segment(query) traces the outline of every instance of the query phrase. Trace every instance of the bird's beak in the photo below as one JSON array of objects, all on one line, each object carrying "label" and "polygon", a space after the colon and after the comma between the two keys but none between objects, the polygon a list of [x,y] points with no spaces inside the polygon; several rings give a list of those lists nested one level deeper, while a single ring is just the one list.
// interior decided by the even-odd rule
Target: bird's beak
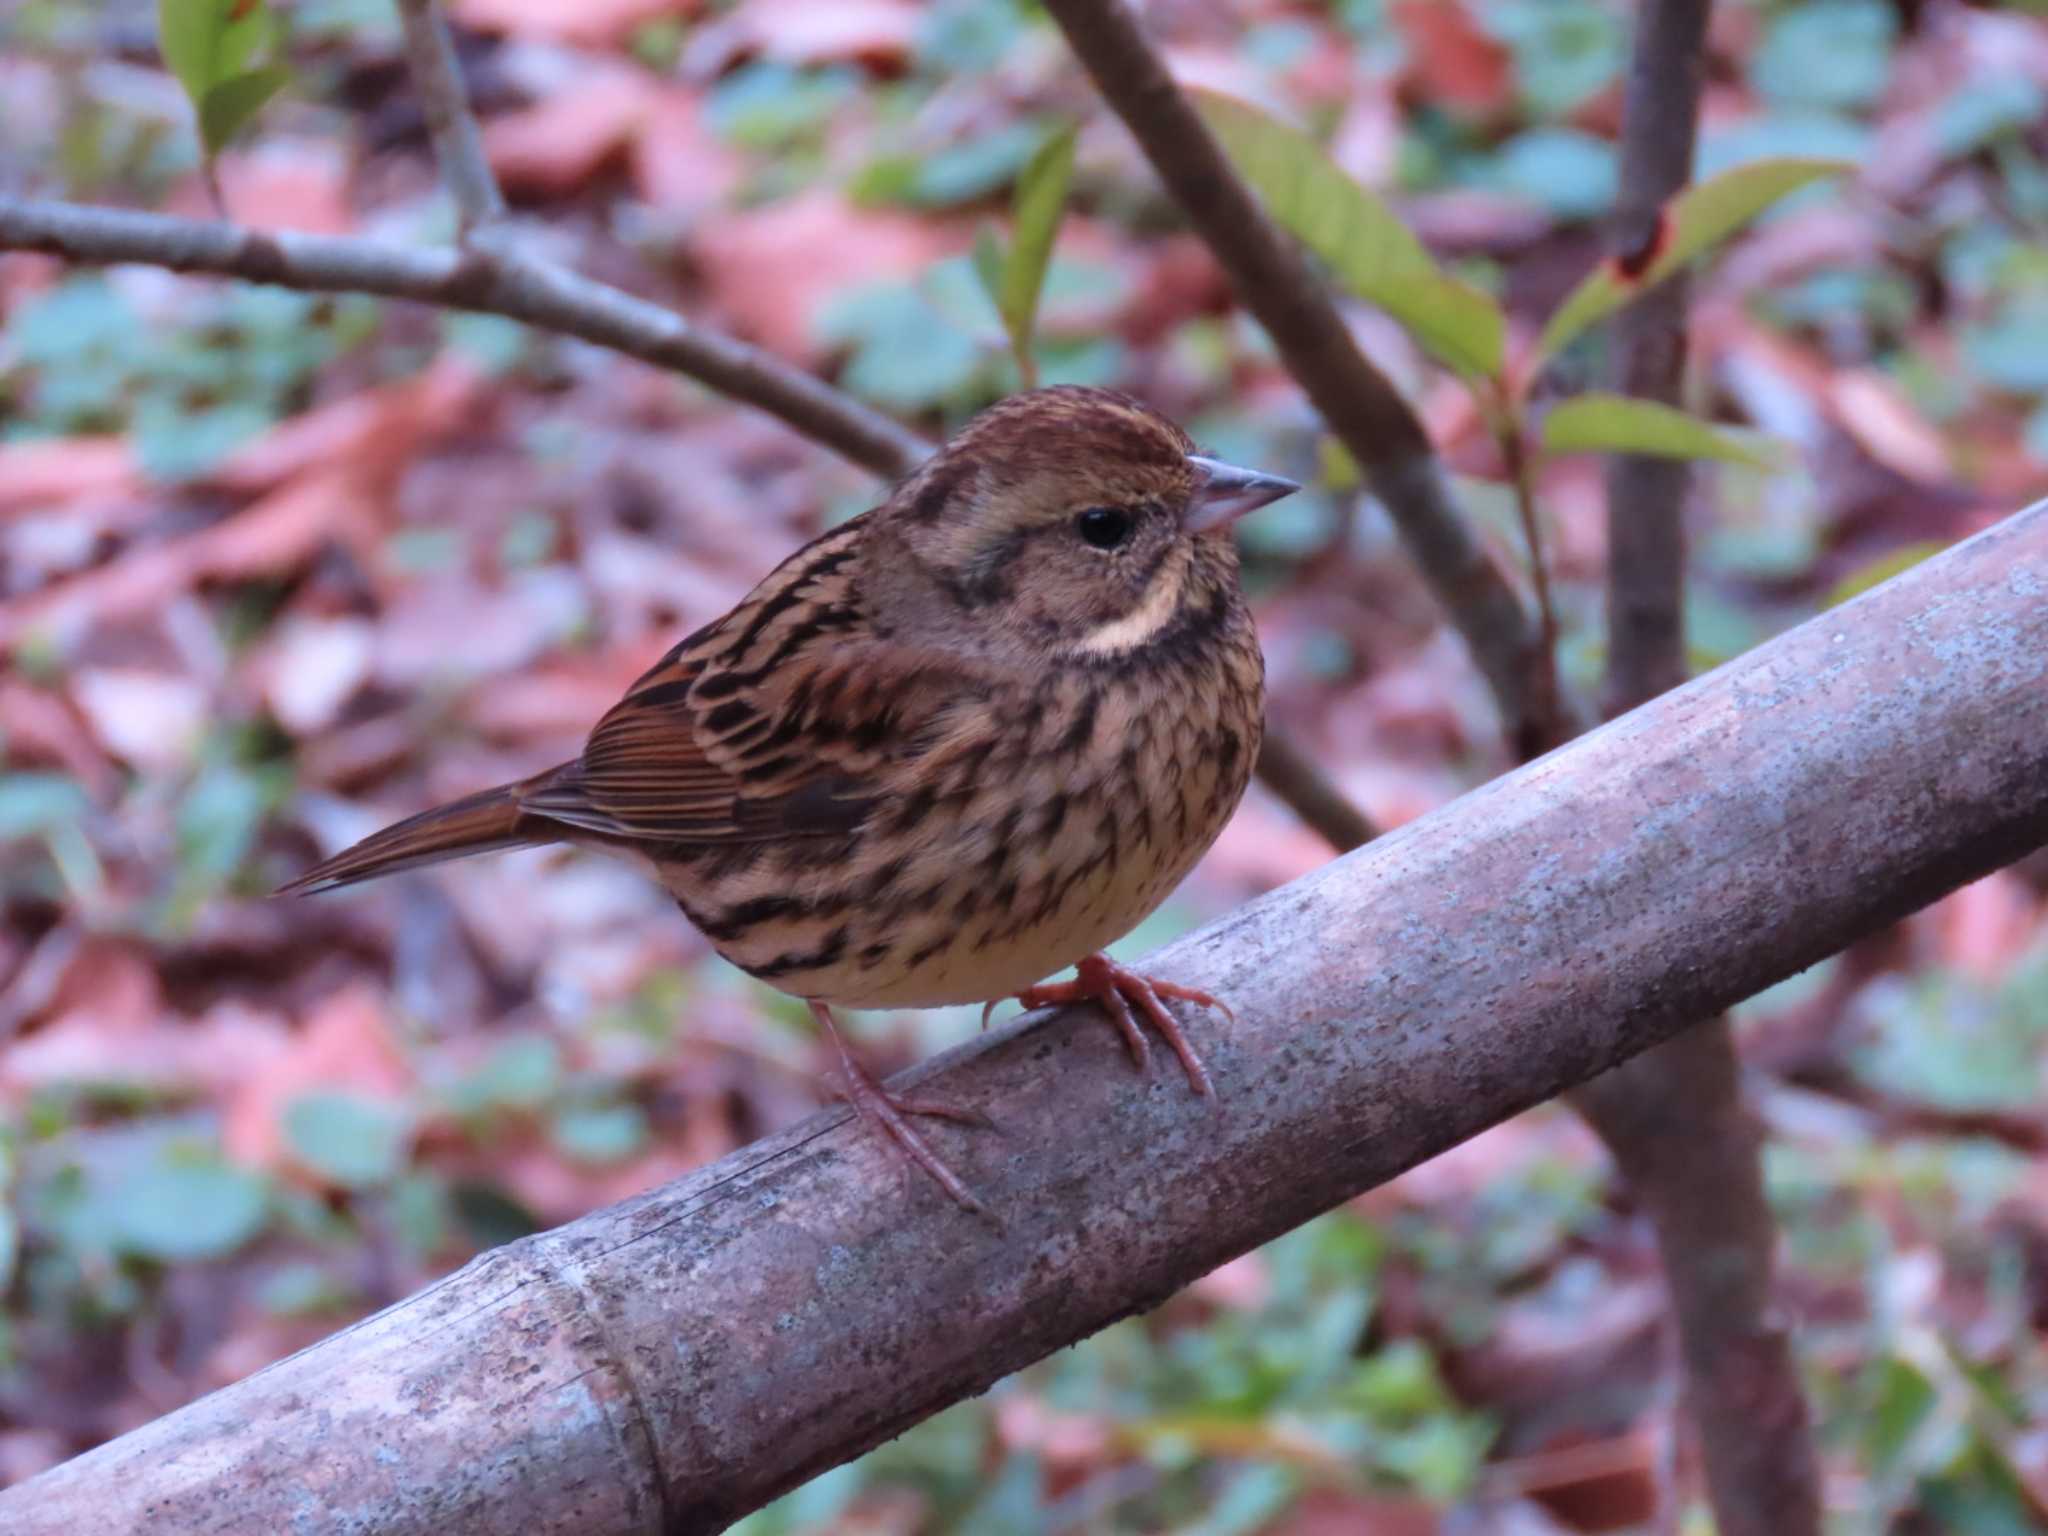
[{"label": "bird's beak", "polygon": [[1188,462],[1199,479],[1182,519],[1184,531],[1197,535],[1227,530],[1237,518],[1301,489],[1298,483],[1283,477],[1250,470],[1200,455],[1188,455]]}]

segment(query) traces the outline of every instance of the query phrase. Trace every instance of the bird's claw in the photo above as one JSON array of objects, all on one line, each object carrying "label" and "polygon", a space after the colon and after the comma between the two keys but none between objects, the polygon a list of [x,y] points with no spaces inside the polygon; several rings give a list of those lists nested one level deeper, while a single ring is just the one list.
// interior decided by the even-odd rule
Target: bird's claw
[{"label": "bird's claw", "polygon": [[1131,1009],[1134,1003],[1174,1050],[1194,1090],[1199,1096],[1214,1093],[1204,1064],[1164,1001],[1167,997],[1218,1009],[1234,1022],[1233,1012],[1209,993],[1132,971],[1099,954],[1080,961],[1074,981],[1035,985],[1018,994],[1018,1001],[1027,1009],[1092,1000],[1103,1009],[1117,1026],[1140,1073],[1148,1069],[1151,1049]]}]

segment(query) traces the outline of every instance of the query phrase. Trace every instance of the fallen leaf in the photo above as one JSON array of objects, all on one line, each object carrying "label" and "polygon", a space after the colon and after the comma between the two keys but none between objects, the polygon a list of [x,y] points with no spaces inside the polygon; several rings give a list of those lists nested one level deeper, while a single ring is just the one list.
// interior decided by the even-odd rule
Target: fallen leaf
[{"label": "fallen leaf", "polygon": [[1943,436],[1911,404],[1895,383],[1875,370],[1863,369],[1836,373],[1829,382],[1829,397],[1838,421],[1874,459],[1912,480],[1940,483],[1952,479],[1948,450]]},{"label": "fallen leaf", "polygon": [[370,986],[358,983],[331,994],[316,1006],[289,1047],[235,1085],[229,1093],[223,1126],[223,1143],[231,1158],[254,1167],[281,1167],[289,1160],[282,1132],[282,1117],[289,1104],[303,1095],[318,1092],[346,1092],[373,1099],[392,1100],[404,1096],[412,1085],[412,1072],[394,1032],[384,996]]},{"label": "fallen leaf", "polygon": [[689,18],[699,10],[698,0],[453,0],[453,13],[463,24],[481,31],[508,33],[528,40],[599,46],[628,42],[637,31],[648,23],[668,18]]},{"label": "fallen leaf", "polygon": [[414,688],[433,681],[502,676],[529,665],[571,636],[589,617],[589,600],[583,585],[570,573],[558,568],[524,573],[522,578],[495,588],[452,577],[412,583],[393,597],[376,628],[373,647],[375,676],[388,685]]},{"label": "fallen leaf", "polygon": [[551,657],[515,677],[493,678],[465,701],[463,714],[472,728],[485,735],[513,741],[556,740],[577,743],[593,724],[667,648],[664,637],[625,651],[614,650],[603,655]]},{"label": "fallen leaf", "polygon": [[701,232],[691,249],[705,276],[712,302],[734,327],[781,356],[811,363],[821,355],[815,331],[821,311],[834,297],[865,282],[912,277],[941,256],[966,248],[970,235],[934,220],[889,212],[857,210],[834,191],[816,190],[723,218]]},{"label": "fallen leaf", "polygon": [[1268,1262],[1261,1253],[1251,1252],[1229,1261],[1196,1280],[1188,1288],[1193,1295],[1223,1307],[1236,1310],[1253,1310],[1263,1305],[1272,1291]]},{"label": "fallen leaf", "polygon": [[1507,48],[1479,27],[1460,0],[1398,0],[1392,8],[1392,19],[1409,44],[1409,81],[1416,97],[1475,116],[1489,116],[1513,105],[1511,82],[1513,59]]},{"label": "fallen leaf", "polygon": [[141,484],[133,453],[126,440],[114,437],[78,437],[0,443],[0,515],[23,511],[37,511],[74,498],[133,494]]},{"label": "fallen leaf", "polygon": [[[349,195],[350,162],[339,145],[294,137],[269,140],[246,151],[223,153],[215,167],[224,203],[237,222],[260,229],[324,235],[347,235],[357,227]],[[218,216],[202,181],[195,175],[184,180],[168,201],[167,211],[206,220]]]},{"label": "fallen leaf", "polygon": [[73,697],[106,751],[144,772],[173,775],[188,767],[213,705],[208,690],[192,678],[155,670],[110,667],[78,670],[70,680]]},{"label": "fallen leaf", "polygon": [[2000,871],[1962,887],[1926,911],[1921,920],[1934,927],[1944,961],[1984,985],[1994,985],[2003,979],[2039,933],[2041,912],[2027,885],[2009,871]]},{"label": "fallen leaf", "polygon": [[575,88],[553,93],[527,109],[496,117],[486,124],[482,134],[486,155],[509,192],[556,197],[582,189],[610,160],[625,153],[654,108],[658,93],[652,80],[640,71],[612,69],[593,80],[579,81]]},{"label": "fallen leaf", "polygon": [[0,742],[5,744],[7,762],[15,768],[53,762],[84,784],[88,793],[97,799],[114,789],[115,769],[85,724],[60,694],[12,678],[0,680]]},{"label": "fallen leaf", "polygon": [[746,40],[767,57],[804,66],[848,61],[875,70],[899,70],[910,58],[925,8],[908,0],[835,0],[825,5],[813,0],[751,0],[735,14]]},{"label": "fallen leaf", "polygon": [[332,537],[357,546],[367,561],[376,536],[388,520],[390,498],[398,481],[425,443],[453,429],[478,391],[479,377],[467,364],[445,357],[420,376],[376,391],[376,410],[336,416],[355,429],[350,435],[324,428],[322,436],[332,457],[207,529],[162,543],[135,548],[108,564],[0,604],[0,650],[10,649],[37,634],[66,649],[87,624],[146,611],[203,579],[239,579],[286,574],[300,567]]},{"label": "fallen leaf", "polygon": [[242,579],[286,573],[299,568],[319,550],[330,535],[353,523],[357,533],[364,533],[374,514],[352,469],[346,468],[304,474],[187,542],[189,577]]},{"label": "fallen leaf", "polygon": [[263,694],[280,723],[297,736],[313,735],[329,726],[370,675],[375,646],[373,627],[368,621],[356,618],[302,619],[289,620],[266,650],[259,665]]},{"label": "fallen leaf", "polygon": [[277,424],[230,455],[205,478],[208,486],[249,494],[273,489],[279,483],[321,466],[347,460],[376,432],[390,406],[380,391],[370,391],[345,396]]},{"label": "fallen leaf", "polygon": [[1289,103],[1280,97],[1272,81],[1243,50],[1217,46],[1183,44],[1166,47],[1162,58],[1172,78],[1184,89],[1206,90],[1250,101],[1283,116],[1291,116]]},{"label": "fallen leaf", "polygon": [[671,86],[658,92],[649,104],[631,144],[631,167],[638,194],[655,209],[687,217],[724,204],[745,173],[741,158],[707,126],[698,93]]},{"label": "fallen leaf", "polygon": [[1112,1425],[1099,1415],[1054,1410],[1039,1395],[1015,1391],[995,1400],[995,1427],[1002,1444],[1011,1451],[1035,1452],[1053,1466],[1091,1465],[1100,1462],[1111,1452],[1114,1439]]},{"label": "fallen leaf", "polygon": [[152,956],[136,941],[89,933],[79,942],[59,952],[57,974],[44,979],[47,994],[32,1012],[9,1021],[15,1032],[0,1053],[0,1102],[15,1101],[33,1089],[80,1082],[152,1082],[164,1079],[166,1061],[175,1057],[176,1034],[158,1029],[164,1006]]},{"label": "fallen leaf", "polygon": [[1617,1437],[1595,1439],[1583,1431],[1560,1435],[1545,1449],[1487,1467],[1485,1486],[1503,1496],[1532,1497],[1577,1532],[1608,1532],[1634,1528],[1655,1516],[1658,1508],[1658,1459],[1655,1440],[1650,1431],[1639,1429]]}]

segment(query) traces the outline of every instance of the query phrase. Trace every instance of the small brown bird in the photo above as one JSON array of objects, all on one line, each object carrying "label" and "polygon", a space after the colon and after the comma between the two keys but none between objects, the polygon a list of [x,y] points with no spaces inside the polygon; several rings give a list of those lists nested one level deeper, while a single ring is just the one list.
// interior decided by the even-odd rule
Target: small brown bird
[{"label": "small brown bird", "polygon": [[[567,841],[634,858],[650,869],[719,952],[748,973],[806,1001],[841,1053],[846,1096],[966,1206],[980,1203],[905,1118],[914,1113],[973,1120],[936,1103],[892,1097],[847,1050],[830,1008],[1096,1001],[1111,1015],[1141,1071],[1149,1057],[1134,1005],[1173,1047],[1196,1093],[1210,1092],[1206,1070],[1163,999],[1217,1006],[1209,995],[1125,970],[1099,952],[1154,910],[1216,838],[1241,797],[1262,739],[1264,671],[1229,532],[1236,517],[1298,489],[1294,482],[1206,459],[1175,424],[1131,398],[1098,388],[1054,387],[1017,395],[981,413],[878,506],[797,550],[730,612],[677,644],[596,726],[578,760],[411,817],[322,862],[283,889],[313,892],[476,852]],[[1078,961],[1077,981],[1037,986],[1043,977]]]}]

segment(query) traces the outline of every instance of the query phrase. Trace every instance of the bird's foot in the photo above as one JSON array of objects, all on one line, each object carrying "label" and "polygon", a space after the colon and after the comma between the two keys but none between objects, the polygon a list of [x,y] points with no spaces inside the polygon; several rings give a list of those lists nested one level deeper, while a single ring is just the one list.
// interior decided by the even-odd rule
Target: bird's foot
[{"label": "bird's foot", "polygon": [[989,1123],[981,1114],[929,1099],[894,1095],[872,1075],[846,1045],[827,1007],[812,1002],[811,1009],[838,1050],[841,1066],[841,1093],[862,1121],[878,1127],[962,1206],[986,1217],[993,1214],[909,1122],[908,1116],[919,1115],[985,1128]]},{"label": "bird's foot", "polygon": [[1101,1006],[1118,1028],[1140,1073],[1149,1067],[1149,1046],[1132,1009],[1134,1004],[1174,1050],[1195,1093],[1206,1096],[1214,1092],[1204,1064],[1164,1001],[1170,998],[1218,1009],[1234,1020],[1230,1009],[1211,994],[1127,969],[1099,952],[1080,961],[1074,981],[1035,985],[1016,995],[1025,1009],[1092,1001]]}]

